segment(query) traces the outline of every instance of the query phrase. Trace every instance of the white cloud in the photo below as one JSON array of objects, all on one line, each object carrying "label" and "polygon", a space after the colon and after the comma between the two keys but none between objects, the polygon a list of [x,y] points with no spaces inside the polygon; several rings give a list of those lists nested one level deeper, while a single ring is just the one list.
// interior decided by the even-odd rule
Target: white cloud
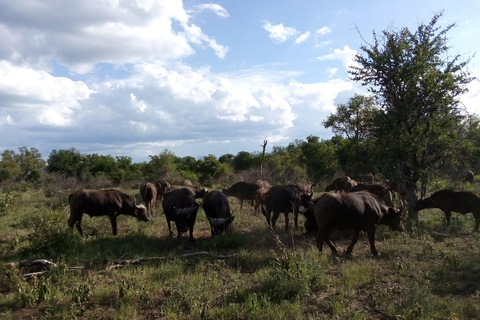
[{"label": "white cloud", "polygon": [[320,61],[329,61],[336,60],[340,61],[345,68],[356,65],[355,58],[357,51],[352,49],[347,45],[344,45],[343,50],[341,49],[334,49],[332,53],[322,56],[316,58]]},{"label": "white cloud", "polygon": [[209,3],[206,4],[202,4],[197,6],[198,11],[202,12],[200,11],[208,10],[212,11],[220,17],[224,18],[228,18],[230,16],[226,9],[221,6],[217,4]]},{"label": "white cloud", "polygon": [[331,33],[332,31],[329,27],[325,26],[321,28],[316,31],[316,34],[319,35],[325,35]]},{"label": "white cloud", "polygon": [[332,67],[334,68],[327,68],[327,71],[326,71],[329,77],[331,77],[335,75],[337,73],[338,69],[339,68]]},{"label": "white cloud", "polygon": [[[66,126],[70,124],[70,118],[73,114],[73,110],[81,108],[81,102],[90,98],[90,95],[95,92],[87,87],[85,83],[78,81],[73,81],[67,78],[59,77],[54,77],[43,71],[38,71],[28,68],[15,66],[6,61],[0,61],[0,96],[2,96],[4,105],[0,105],[0,115],[4,112],[8,112],[9,122],[19,123],[31,121],[33,125],[38,124],[56,126]],[[7,109],[8,105],[16,107]]]},{"label": "white cloud", "polygon": [[[195,52],[192,45],[205,45],[213,50],[216,55],[223,59],[228,49],[207,35],[197,26],[191,23],[191,18],[187,13],[181,0],[161,1],[157,0],[129,1],[105,1],[92,3],[86,0],[78,0],[67,5],[60,1],[46,1],[40,5],[36,2],[22,2],[21,9],[14,2],[1,2],[0,7],[0,33],[2,40],[2,47],[0,51],[0,59],[7,59],[14,63],[30,65],[50,72],[50,62],[53,58],[71,71],[80,74],[92,73],[98,63],[108,63],[120,65],[142,62],[163,63],[180,60],[190,56]],[[205,5],[205,7],[219,14],[226,15],[219,5]]]},{"label": "white cloud", "polygon": [[310,36],[310,31],[309,33],[308,31],[304,33],[297,38],[296,37],[295,43],[297,44],[305,42]]},{"label": "white cloud", "polygon": [[294,28],[290,27],[286,27],[282,24],[272,25],[270,22],[266,21],[262,26],[269,34],[270,40],[271,38],[274,42],[281,43],[285,42],[288,38],[295,36],[299,32]]}]

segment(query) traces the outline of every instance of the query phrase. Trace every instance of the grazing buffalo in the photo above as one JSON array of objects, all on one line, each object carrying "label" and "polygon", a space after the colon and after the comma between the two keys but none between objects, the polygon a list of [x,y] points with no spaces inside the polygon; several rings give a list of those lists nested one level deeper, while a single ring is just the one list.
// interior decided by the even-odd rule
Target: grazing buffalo
[{"label": "grazing buffalo", "polygon": [[203,208],[211,227],[211,233],[212,237],[227,231],[233,221],[234,216],[232,216],[228,200],[226,195],[219,191],[210,191],[205,197],[203,201]]},{"label": "grazing buffalo", "polygon": [[463,181],[472,183],[474,180],[474,175],[473,171],[469,170],[465,170],[467,171],[464,171],[462,175],[462,179]]},{"label": "grazing buffalo", "polygon": [[300,182],[296,184],[300,189],[303,193],[313,195],[313,188],[315,185],[314,183],[310,182]]},{"label": "grazing buffalo", "polygon": [[271,186],[267,181],[263,180],[256,180],[256,182],[254,182],[262,188],[267,189],[271,188]]},{"label": "grazing buffalo", "polygon": [[79,233],[83,234],[81,223],[83,213],[85,213],[91,217],[105,215],[109,216],[111,223],[113,235],[117,235],[117,217],[123,214],[133,216],[142,221],[147,221],[149,220],[146,213],[146,207],[141,204],[136,206],[135,198],[132,199],[129,195],[117,190],[80,190],[69,195],[70,216],[68,222],[69,227],[73,228],[74,224],[79,232]]},{"label": "grazing buffalo", "polygon": [[447,224],[450,224],[451,216],[452,211],[464,214],[472,212],[475,220],[475,226],[474,231],[478,231],[480,223],[480,194],[475,192],[465,191],[442,190],[434,193],[428,198],[418,200],[414,208],[415,211],[431,208],[437,208],[445,212]]},{"label": "grazing buffalo", "polygon": [[163,200],[164,195],[169,189],[171,185],[170,184],[167,180],[161,179],[163,180],[158,180],[155,184],[157,191],[158,198],[161,200]]},{"label": "grazing buffalo", "polygon": [[193,184],[190,180],[186,179],[182,181],[182,185],[187,186],[193,186]]},{"label": "grazing buffalo", "polygon": [[374,177],[371,173],[369,174],[360,174],[352,176],[352,180],[353,179],[359,182],[369,184],[373,184],[374,182]]},{"label": "grazing buffalo", "polygon": [[275,230],[276,226],[276,222],[281,212],[284,212],[285,222],[285,230],[288,230],[289,226],[289,218],[288,214],[293,211],[294,215],[294,223],[296,230],[298,227],[298,214],[300,206],[308,206],[313,195],[304,193],[297,185],[283,185],[271,187],[264,195],[262,201],[265,205],[262,204],[262,212],[266,218],[268,224]]},{"label": "grazing buffalo", "polygon": [[202,188],[194,186],[182,185],[172,185],[168,188],[167,192],[171,190],[178,189],[185,189],[191,192],[195,199],[202,198],[204,198],[208,193],[208,189],[206,188]]},{"label": "grazing buffalo", "polygon": [[147,214],[153,216],[155,212],[156,203],[157,195],[157,190],[156,186],[152,183],[148,182],[146,182],[140,185],[140,194],[142,198],[142,200],[146,205],[147,210]]},{"label": "grazing buffalo", "polygon": [[255,215],[259,213],[259,209],[260,205],[264,204],[263,201],[263,197],[266,192],[268,192],[269,189],[261,188],[254,192],[252,203],[252,204],[254,207],[254,213]]},{"label": "grazing buffalo", "polygon": [[230,188],[225,188],[221,191],[227,196],[232,196],[238,198],[240,201],[240,209],[244,208],[243,207],[243,200],[253,200],[253,195],[255,191],[261,188],[257,183],[238,182],[229,187]]},{"label": "grazing buffalo", "polygon": [[377,184],[359,184],[351,189],[350,188],[350,192],[367,191],[371,193],[375,194],[381,198],[388,206],[392,207],[394,206],[393,201],[393,194],[389,186],[385,185]]},{"label": "grazing buffalo", "polygon": [[358,184],[359,183],[347,176],[343,176],[345,177],[341,177],[337,178],[331,183],[326,186],[325,192],[333,191],[336,192],[338,191],[343,192],[349,192],[351,188],[352,188]]},{"label": "grazing buffalo", "polygon": [[375,247],[375,233],[377,225],[381,224],[390,226],[394,230],[403,231],[402,212],[386,205],[379,197],[368,192],[355,192],[353,193],[338,194],[332,193],[325,194],[316,200],[314,207],[314,213],[316,222],[318,226],[318,232],[316,238],[317,247],[321,252],[323,247],[323,242],[326,242],[334,254],[339,253],[331,241],[329,233],[332,227],[340,229],[353,229],[352,241],[346,251],[347,255],[351,253],[358,239],[359,231],[367,231],[370,246],[370,250],[373,255],[379,255]]},{"label": "grazing buffalo", "polygon": [[199,205],[195,200],[194,196],[191,191],[186,188],[180,188],[176,189],[173,189],[165,193],[162,205],[166,218],[169,231],[169,237],[173,236],[173,233],[171,229],[171,221],[175,222],[177,230],[177,238],[180,238],[182,233],[189,231],[189,240],[193,242],[193,228],[195,223]]}]

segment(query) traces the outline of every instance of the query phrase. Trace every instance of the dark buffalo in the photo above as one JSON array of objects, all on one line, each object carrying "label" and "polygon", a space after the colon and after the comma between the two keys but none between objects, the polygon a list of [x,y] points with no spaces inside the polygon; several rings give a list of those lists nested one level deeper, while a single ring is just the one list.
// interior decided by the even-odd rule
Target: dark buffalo
[{"label": "dark buffalo", "polygon": [[147,209],[147,214],[153,216],[155,212],[156,203],[157,195],[157,190],[156,186],[152,183],[148,182],[146,182],[140,185],[140,194],[142,198],[142,200],[145,204]]},{"label": "dark buffalo", "polygon": [[269,189],[261,188],[254,192],[252,203],[252,204],[254,207],[254,213],[255,215],[258,214],[260,205],[264,204],[263,201],[263,197],[266,192],[268,192]]},{"label": "dark buffalo", "polygon": [[230,188],[225,188],[221,191],[227,196],[232,196],[238,198],[240,202],[240,209],[244,208],[243,207],[243,201],[246,200],[252,201],[253,199],[253,195],[255,191],[261,188],[257,183],[238,182],[229,187]]},{"label": "dark buffalo", "polygon": [[403,231],[402,212],[386,205],[379,197],[368,192],[355,192],[353,193],[337,194],[333,193],[323,194],[316,202],[314,208],[315,217],[318,228],[318,232],[316,238],[317,247],[321,252],[323,247],[323,242],[326,242],[334,254],[339,253],[331,241],[329,233],[332,227],[340,229],[353,229],[352,241],[346,251],[347,255],[351,253],[355,244],[358,240],[359,231],[367,231],[371,252],[374,256],[379,254],[375,247],[375,233],[377,225],[381,224],[390,226],[394,230]]},{"label": "dark buffalo", "polygon": [[349,192],[351,188],[352,188],[358,184],[359,183],[347,176],[343,176],[345,177],[341,177],[337,178],[331,183],[326,186],[325,192],[333,191],[336,192],[338,191],[343,192]]},{"label": "dark buffalo", "polygon": [[373,184],[374,182],[374,177],[371,173],[369,174],[360,174],[352,176],[352,180],[353,179],[359,182],[369,184]]},{"label": "dark buffalo", "polygon": [[211,227],[211,233],[212,237],[216,235],[220,234],[226,231],[230,226],[233,221],[234,217],[231,213],[230,206],[226,195],[219,191],[210,191],[205,197],[203,201],[203,208]]},{"label": "dark buffalo", "polygon": [[120,214],[133,216],[142,221],[147,221],[149,220],[146,213],[146,208],[143,204],[136,205],[134,198],[132,199],[129,195],[117,190],[80,190],[69,195],[70,216],[67,224],[72,228],[75,225],[79,233],[83,234],[81,223],[83,213],[85,213],[91,217],[106,215],[110,218],[113,234],[117,235],[117,218]]},{"label": "dark buffalo", "polygon": [[263,197],[263,201],[265,208],[262,204],[262,212],[266,218],[268,224],[275,230],[276,226],[276,222],[281,212],[284,212],[285,222],[285,230],[288,230],[289,226],[289,218],[288,214],[293,211],[294,215],[294,222],[295,228],[298,228],[298,214],[300,206],[308,206],[313,195],[304,193],[297,185],[272,186]]},{"label": "dark buffalo", "polygon": [[474,175],[473,171],[469,170],[465,170],[462,175],[462,179],[463,181],[472,183],[474,180]]},{"label": "dark buffalo", "polygon": [[445,212],[447,224],[450,224],[451,216],[452,211],[464,214],[472,212],[475,220],[475,226],[474,231],[478,231],[480,223],[480,193],[465,191],[442,190],[434,193],[428,198],[418,200],[414,208],[415,211],[431,208],[437,208]]},{"label": "dark buffalo", "polygon": [[170,185],[167,191],[167,192],[171,190],[178,189],[185,189],[189,191],[194,195],[195,199],[202,198],[204,198],[208,193],[208,189],[206,188],[202,188],[194,186],[184,185]]},{"label": "dark buffalo", "polygon": [[195,223],[199,205],[195,200],[194,196],[191,191],[186,188],[180,188],[176,189],[173,189],[165,193],[162,205],[166,218],[170,237],[174,235],[171,229],[171,221],[175,222],[177,230],[177,238],[180,238],[182,233],[189,231],[189,240],[193,242],[193,228]]},{"label": "dark buffalo", "polygon": [[374,184],[359,184],[351,189],[350,188],[350,192],[367,191],[371,193],[375,194],[381,198],[388,206],[392,207],[394,206],[393,201],[393,194],[389,186],[388,185]]}]

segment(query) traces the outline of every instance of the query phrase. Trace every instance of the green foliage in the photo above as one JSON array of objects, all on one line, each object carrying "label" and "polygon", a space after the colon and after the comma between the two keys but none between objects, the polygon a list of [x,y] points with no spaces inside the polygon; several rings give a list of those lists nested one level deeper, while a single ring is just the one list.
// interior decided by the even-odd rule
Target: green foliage
[{"label": "green foliage", "polygon": [[450,25],[442,29],[436,25],[442,14],[435,15],[429,24],[420,24],[416,32],[412,32],[406,28],[398,30],[383,31],[380,38],[374,32],[374,44],[360,46],[365,56],[359,54],[356,59],[360,66],[352,68],[350,72],[352,79],[368,86],[381,109],[374,118],[374,131],[379,159],[384,159],[385,163],[381,168],[385,176],[400,175],[409,181],[416,182],[421,178],[425,181],[434,174],[438,168],[451,162],[457,155],[463,144],[459,142],[457,134],[462,117],[459,96],[467,90],[466,85],[473,79],[464,69],[469,61],[459,62],[459,56],[447,59],[446,33],[455,25]]},{"label": "green foliage", "polygon": [[7,192],[8,193],[0,193],[0,212],[4,212],[7,211],[8,207],[13,203],[13,196],[11,193]]}]

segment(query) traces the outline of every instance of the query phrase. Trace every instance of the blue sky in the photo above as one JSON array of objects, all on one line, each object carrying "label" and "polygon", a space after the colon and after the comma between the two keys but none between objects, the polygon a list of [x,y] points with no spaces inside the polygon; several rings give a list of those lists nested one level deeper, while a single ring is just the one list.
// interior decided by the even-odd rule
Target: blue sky
[{"label": "blue sky", "polygon": [[[302,140],[311,134],[327,140],[333,134],[321,124],[338,104],[347,102],[355,93],[365,94],[364,88],[348,79],[347,70],[364,41],[372,41],[372,31],[407,27],[414,32],[420,23],[428,23],[434,14],[444,10],[440,25],[458,24],[449,34],[450,56],[458,54],[466,58],[479,52],[480,21],[476,16],[480,10],[480,1],[290,1],[286,0],[246,1],[225,0],[216,2],[167,0],[162,1],[140,0],[68,1],[0,1],[0,152],[25,146],[38,148],[45,159],[54,150],[75,148],[82,153],[93,153],[132,157],[134,162],[149,161],[149,155],[157,155],[167,149],[179,156],[197,157],[230,153],[262,151],[260,145],[266,138],[269,151],[272,146],[285,146],[296,139]],[[480,81],[474,81],[462,101],[469,113],[478,113],[480,108]],[[470,71],[480,79],[480,59],[477,54],[470,62]]]}]

